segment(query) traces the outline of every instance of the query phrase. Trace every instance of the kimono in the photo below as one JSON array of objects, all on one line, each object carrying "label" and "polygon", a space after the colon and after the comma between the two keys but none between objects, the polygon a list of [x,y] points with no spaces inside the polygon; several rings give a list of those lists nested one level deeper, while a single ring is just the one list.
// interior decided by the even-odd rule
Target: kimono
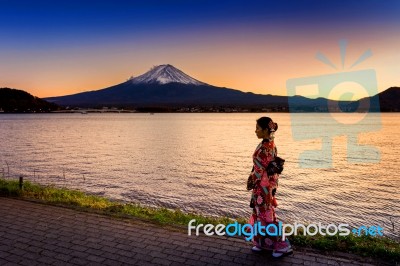
[{"label": "kimono", "polygon": [[[268,165],[277,155],[277,149],[274,143],[273,139],[264,139],[257,147],[253,155],[253,163],[254,163],[251,175],[255,184],[251,194],[250,207],[254,209],[250,217],[249,222],[254,228],[254,224],[260,224],[263,226],[267,226],[270,224],[274,224],[278,227],[278,221],[276,217],[275,210],[277,203],[275,196],[276,191],[278,187],[278,181],[279,175],[275,174],[268,176],[266,169]],[[288,242],[282,241],[280,236],[272,236],[267,234],[263,236],[259,234],[253,237],[253,244],[260,248],[271,250],[274,250],[284,248],[288,245]],[[270,231],[273,234],[277,232]],[[270,227],[272,230],[274,227]]]}]

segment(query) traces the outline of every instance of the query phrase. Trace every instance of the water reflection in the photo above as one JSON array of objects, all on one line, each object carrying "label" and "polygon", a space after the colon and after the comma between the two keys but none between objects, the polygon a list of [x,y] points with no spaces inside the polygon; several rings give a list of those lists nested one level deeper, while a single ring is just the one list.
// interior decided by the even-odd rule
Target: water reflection
[{"label": "water reflection", "polygon": [[[244,187],[252,165],[251,156],[258,142],[254,132],[255,120],[262,114],[140,114],[42,114],[14,115],[0,115],[0,172],[12,175],[22,174],[29,180],[80,189],[119,200],[138,202],[154,206],[163,206],[213,215],[248,216],[251,211],[248,207],[249,194]],[[391,228],[390,216],[400,225],[400,197],[398,191],[400,184],[399,164],[400,152],[397,143],[397,132],[400,126],[398,114],[382,114],[383,130],[359,135],[359,143],[376,146],[381,152],[381,162],[376,164],[360,163],[347,163],[347,140],[345,136],[339,136],[332,139],[332,169],[309,169],[299,167],[298,157],[304,150],[321,148],[321,139],[314,139],[297,141],[293,140],[290,114],[274,114],[270,116],[280,125],[275,137],[279,155],[286,160],[285,169],[281,177],[277,198],[279,202],[278,213],[283,220],[331,223],[344,222],[357,225],[366,221]],[[316,120],[320,119],[319,114],[295,114],[310,132]],[[325,127],[328,132],[335,125],[327,123]],[[369,127],[374,125],[364,124],[360,127]]]}]

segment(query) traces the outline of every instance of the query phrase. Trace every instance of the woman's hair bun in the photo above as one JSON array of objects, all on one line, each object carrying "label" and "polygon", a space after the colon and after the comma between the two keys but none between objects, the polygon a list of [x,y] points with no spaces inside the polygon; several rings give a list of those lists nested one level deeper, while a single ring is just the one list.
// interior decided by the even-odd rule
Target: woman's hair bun
[{"label": "woman's hair bun", "polygon": [[273,121],[271,118],[267,117],[262,117],[257,120],[257,123],[263,130],[268,129],[269,132],[273,132],[277,131],[278,127],[278,124],[274,122]]}]

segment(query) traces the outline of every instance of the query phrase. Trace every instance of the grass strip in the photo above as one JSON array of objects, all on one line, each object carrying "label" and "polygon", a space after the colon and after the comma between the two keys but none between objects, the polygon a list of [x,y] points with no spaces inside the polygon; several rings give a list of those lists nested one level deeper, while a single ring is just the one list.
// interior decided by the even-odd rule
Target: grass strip
[{"label": "grass strip", "polygon": [[[195,219],[198,224],[228,224],[233,222],[233,219],[225,217],[209,217],[202,215],[190,213],[185,213],[180,210],[172,210],[165,208],[153,208],[144,206],[137,204],[116,202],[100,196],[90,195],[80,191],[35,184],[30,182],[25,182],[22,191],[19,187],[19,181],[7,180],[0,178],[0,196],[17,197],[19,198],[41,200],[42,202],[76,208],[88,211],[94,211],[113,216],[129,216],[153,221],[162,224],[187,226],[190,220]],[[337,235],[331,236],[325,236],[318,234],[314,236],[305,236],[300,233],[296,236],[290,236],[289,238],[292,244],[299,247],[306,247],[326,251],[337,251],[355,254],[363,256],[382,259],[393,262],[400,262],[400,243],[392,239],[386,237],[358,236],[351,234],[347,236],[341,236]],[[247,223],[246,219],[242,218],[236,220],[242,224]]]}]

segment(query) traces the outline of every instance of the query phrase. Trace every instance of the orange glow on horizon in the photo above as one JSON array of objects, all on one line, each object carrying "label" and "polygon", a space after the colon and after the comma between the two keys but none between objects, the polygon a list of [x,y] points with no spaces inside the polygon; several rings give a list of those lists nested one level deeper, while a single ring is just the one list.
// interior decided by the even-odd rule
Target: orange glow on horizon
[{"label": "orange glow on horizon", "polygon": [[38,97],[59,96],[94,90],[98,90],[124,82],[131,76],[137,76],[146,72],[154,65],[171,64],[194,78],[212,85],[261,94],[286,95],[286,80],[294,78],[323,75],[345,71],[366,49],[371,49],[374,55],[352,70],[367,69],[376,69],[378,81],[378,92],[399,84],[397,76],[400,69],[398,63],[400,56],[397,51],[400,37],[391,36],[391,42],[382,42],[355,35],[349,40],[345,62],[345,68],[336,70],[315,59],[315,54],[319,51],[328,57],[332,62],[341,67],[338,40],[340,40],[339,34],[324,39],[319,36],[303,36],[276,34],[272,36],[259,32],[257,36],[251,32],[238,37],[231,35],[219,36],[215,34],[207,40],[198,39],[194,42],[188,39],[178,46],[175,42],[169,40],[167,35],[154,40],[150,45],[126,43],[92,47],[66,48],[62,50],[44,51],[38,54],[21,54],[15,51],[3,56],[2,60],[8,62],[7,67],[0,65],[0,86],[25,90]]}]

